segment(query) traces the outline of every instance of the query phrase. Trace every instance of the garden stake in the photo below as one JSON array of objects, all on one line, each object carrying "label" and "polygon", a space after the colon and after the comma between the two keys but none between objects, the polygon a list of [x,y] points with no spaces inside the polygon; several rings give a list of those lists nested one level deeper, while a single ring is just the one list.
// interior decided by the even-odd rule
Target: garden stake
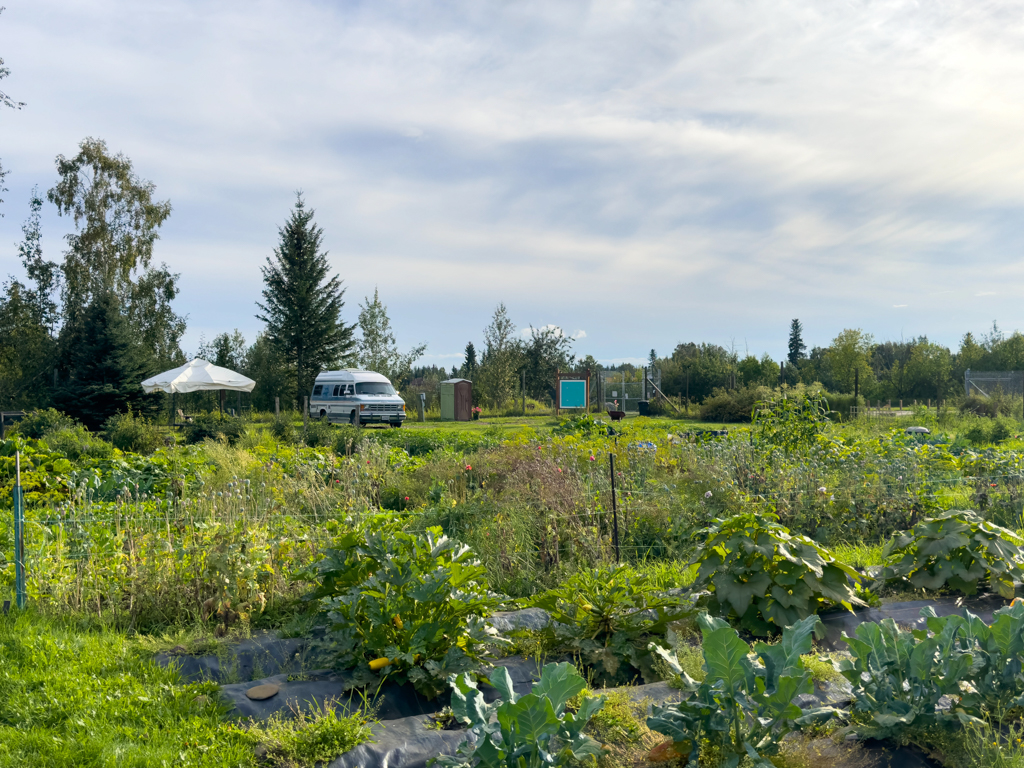
[{"label": "garden stake", "polygon": [[23,495],[20,480],[20,452],[16,452],[16,471],[15,484],[12,490],[12,494],[14,510],[15,566],[15,580],[16,604],[19,609],[24,609],[26,604],[26,598],[24,564],[24,549],[23,534],[24,520]]},{"label": "garden stake", "polygon": [[610,453],[609,456],[610,464],[611,486],[611,492],[613,515],[613,540],[616,556],[616,563],[620,563],[619,539],[616,502],[615,479],[614,458],[614,454]]}]

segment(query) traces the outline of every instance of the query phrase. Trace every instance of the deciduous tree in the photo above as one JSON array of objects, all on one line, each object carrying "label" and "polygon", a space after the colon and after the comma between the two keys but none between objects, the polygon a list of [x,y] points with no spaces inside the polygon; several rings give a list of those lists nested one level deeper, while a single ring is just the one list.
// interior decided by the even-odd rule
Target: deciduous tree
[{"label": "deciduous tree", "polygon": [[387,312],[387,308],[379,298],[379,291],[375,287],[374,298],[366,297],[365,304],[361,304],[358,322],[361,337],[358,343],[358,355],[359,365],[364,369],[380,373],[397,383],[408,374],[413,363],[422,356],[426,348],[426,344],[417,345],[404,354],[399,351]]}]

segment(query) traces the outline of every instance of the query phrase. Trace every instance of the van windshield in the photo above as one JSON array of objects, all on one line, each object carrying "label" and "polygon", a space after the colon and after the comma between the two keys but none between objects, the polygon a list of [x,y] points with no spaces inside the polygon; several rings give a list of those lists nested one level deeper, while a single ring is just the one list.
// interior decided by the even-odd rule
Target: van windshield
[{"label": "van windshield", "polygon": [[356,384],[356,394],[365,395],[394,395],[395,391],[391,384],[386,382],[364,382]]}]

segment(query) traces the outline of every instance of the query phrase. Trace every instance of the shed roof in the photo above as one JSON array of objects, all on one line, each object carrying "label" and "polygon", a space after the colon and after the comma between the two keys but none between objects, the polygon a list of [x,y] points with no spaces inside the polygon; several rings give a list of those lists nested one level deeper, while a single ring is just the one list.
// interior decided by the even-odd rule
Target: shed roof
[{"label": "shed roof", "polygon": [[471,381],[463,378],[455,378],[454,379],[450,379],[440,383],[447,384],[453,384],[461,382],[473,383]]}]

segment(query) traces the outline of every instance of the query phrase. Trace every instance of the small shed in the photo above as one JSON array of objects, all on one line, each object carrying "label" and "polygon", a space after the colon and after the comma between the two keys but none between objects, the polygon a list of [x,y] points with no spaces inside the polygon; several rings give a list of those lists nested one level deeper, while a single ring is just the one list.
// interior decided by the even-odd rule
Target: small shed
[{"label": "small shed", "polygon": [[458,378],[440,382],[439,387],[441,420],[468,421],[472,420],[472,382],[465,379]]}]

